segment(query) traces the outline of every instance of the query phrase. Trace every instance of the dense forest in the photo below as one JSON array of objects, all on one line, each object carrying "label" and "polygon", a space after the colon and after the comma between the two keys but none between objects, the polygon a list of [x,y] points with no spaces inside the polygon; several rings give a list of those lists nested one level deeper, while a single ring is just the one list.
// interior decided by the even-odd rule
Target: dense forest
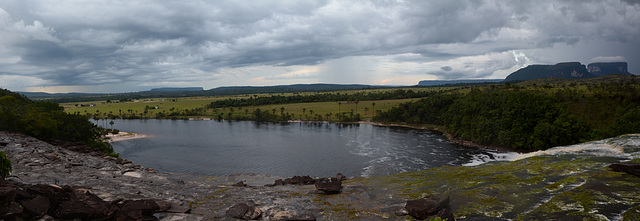
[{"label": "dense forest", "polygon": [[623,134],[640,132],[640,78],[633,76],[628,76],[615,81],[575,81],[569,84],[555,85],[538,85],[530,82],[520,85],[505,84],[500,86],[481,87],[472,89],[467,92],[450,92],[431,95],[415,102],[405,103],[377,115],[373,120],[388,123],[392,122],[419,125],[429,124],[439,126],[454,136],[482,144],[502,146],[527,151],[538,150],[560,145],[565,145],[615,136]]},{"label": "dense forest", "polygon": [[106,130],[93,124],[83,115],[66,113],[63,108],[57,103],[46,101],[33,101],[19,94],[4,89],[0,89],[0,130],[21,133],[46,141],[51,142],[61,141],[66,142],[78,142],[113,156],[117,156],[113,152],[112,146],[101,139]]}]

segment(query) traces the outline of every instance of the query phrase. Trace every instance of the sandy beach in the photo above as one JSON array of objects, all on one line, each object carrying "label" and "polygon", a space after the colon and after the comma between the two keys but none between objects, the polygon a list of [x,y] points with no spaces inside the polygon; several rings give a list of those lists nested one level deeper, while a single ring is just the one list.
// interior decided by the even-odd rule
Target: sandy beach
[{"label": "sandy beach", "polygon": [[130,132],[126,132],[120,131],[119,133],[115,134],[109,134],[104,137],[107,138],[109,143],[115,142],[129,140],[134,139],[145,138],[150,136],[148,135]]}]

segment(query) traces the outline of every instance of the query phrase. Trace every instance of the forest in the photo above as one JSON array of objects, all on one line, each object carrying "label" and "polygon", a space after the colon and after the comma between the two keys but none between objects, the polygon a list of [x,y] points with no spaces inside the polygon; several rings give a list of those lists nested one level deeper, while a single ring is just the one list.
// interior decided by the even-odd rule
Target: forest
[{"label": "forest", "polygon": [[112,156],[118,156],[113,151],[112,146],[100,138],[108,131],[91,123],[86,116],[78,114],[66,113],[63,108],[57,103],[46,101],[33,101],[19,94],[4,89],[0,89],[0,130],[25,134],[49,142],[54,142],[58,141],[79,143],[83,144]]},{"label": "forest", "polygon": [[616,81],[603,81],[597,82],[577,81],[567,84],[551,85],[547,84],[539,85],[529,82],[525,84],[513,84],[505,83],[504,85],[474,88],[467,92],[450,92],[431,95],[414,102],[403,103],[374,117],[374,121],[389,123],[402,123],[412,125],[434,125],[443,127],[444,131],[456,137],[487,145],[493,145],[527,151],[546,149],[555,146],[572,144],[611,137],[623,134],[640,132],[640,81],[636,76],[629,76]]}]

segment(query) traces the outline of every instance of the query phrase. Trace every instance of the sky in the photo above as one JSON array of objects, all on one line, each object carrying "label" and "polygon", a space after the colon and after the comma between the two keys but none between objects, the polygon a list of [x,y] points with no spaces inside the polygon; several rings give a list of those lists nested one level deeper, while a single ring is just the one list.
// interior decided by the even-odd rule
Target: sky
[{"label": "sky", "polygon": [[498,0],[389,0],[371,1],[349,0],[212,0],[208,1],[106,0],[77,1],[73,0],[0,0],[0,87],[15,91],[120,93],[140,91],[161,87],[201,87],[208,89],[223,86],[257,86],[322,83],[386,85],[416,85],[420,80],[489,79],[504,78],[511,73],[530,64],[554,64],[560,62],[577,61],[586,64],[593,62],[627,61],[631,73],[640,75],[640,0],[539,0],[535,1],[519,0],[508,1]]}]

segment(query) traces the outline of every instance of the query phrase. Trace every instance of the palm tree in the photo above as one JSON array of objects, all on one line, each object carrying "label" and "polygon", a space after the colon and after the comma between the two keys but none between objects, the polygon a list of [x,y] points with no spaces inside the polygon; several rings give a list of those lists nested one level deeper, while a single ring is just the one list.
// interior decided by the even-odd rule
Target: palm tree
[{"label": "palm tree", "polygon": [[375,118],[375,107],[376,103],[374,102],[372,102],[372,106],[373,110],[372,108],[373,115]]}]

